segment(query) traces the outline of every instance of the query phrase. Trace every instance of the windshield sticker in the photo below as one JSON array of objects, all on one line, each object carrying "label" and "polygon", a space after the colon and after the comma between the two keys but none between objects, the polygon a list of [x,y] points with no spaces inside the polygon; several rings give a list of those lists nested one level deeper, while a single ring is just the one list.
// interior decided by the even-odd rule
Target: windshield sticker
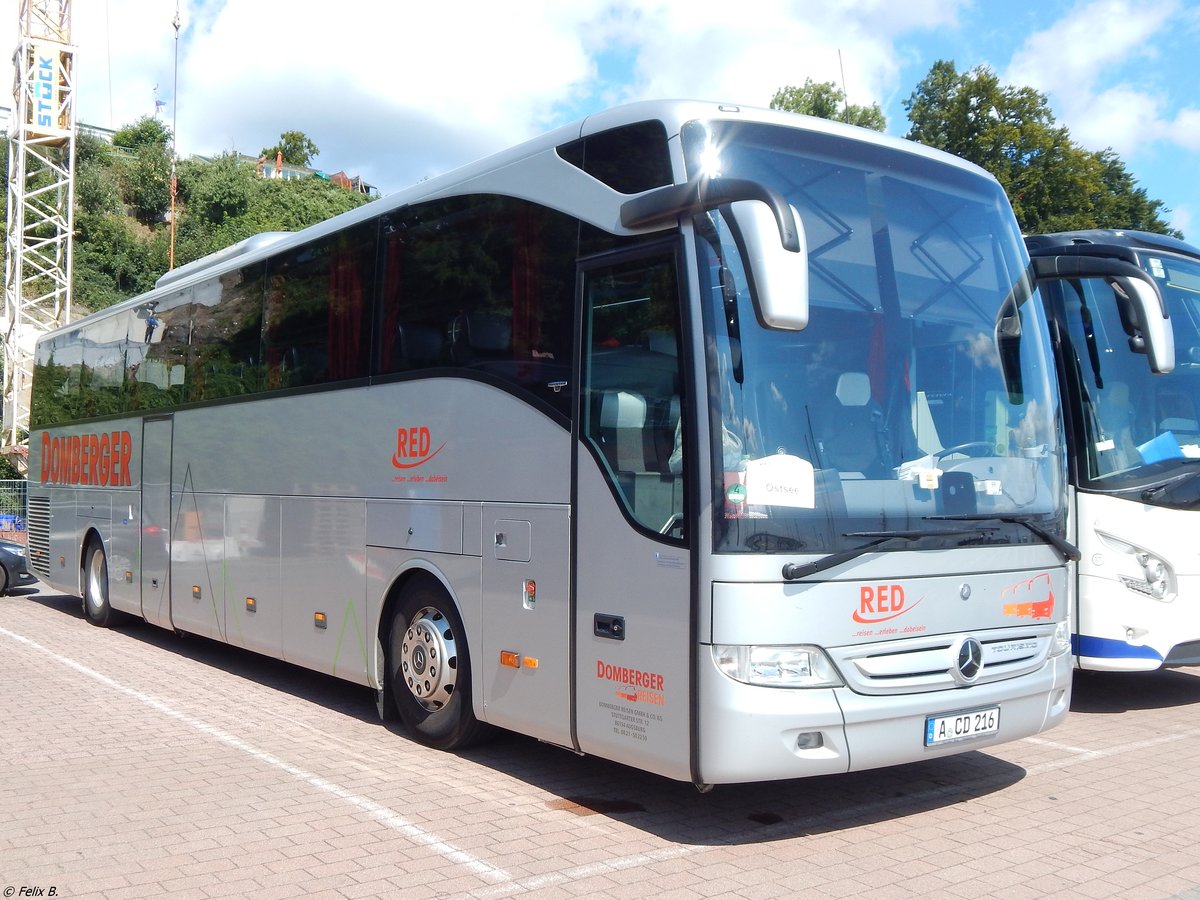
[{"label": "windshield sticker", "polygon": [[931,455],[927,455],[919,459],[903,463],[896,469],[897,477],[900,481],[916,481],[921,489],[928,490],[937,490],[944,471],[937,467],[935,458]]},{"label": "windshield sticker", "polygon": [[752,506],[777,506],[815,509],[815,470],[810,462],[799,457],[783,454],[777,454],[754,460],[747,460],[745,464],[745,501]]}]

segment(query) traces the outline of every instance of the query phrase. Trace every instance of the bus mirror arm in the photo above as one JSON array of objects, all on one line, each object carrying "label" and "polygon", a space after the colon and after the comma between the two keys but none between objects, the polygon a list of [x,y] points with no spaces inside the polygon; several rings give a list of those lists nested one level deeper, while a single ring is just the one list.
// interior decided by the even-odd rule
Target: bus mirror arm
[{"label": "bus mirror arm", "polygon": [[693,215],[719,207],[724,211],[744,259],[759,317],[766,327],[796,331],[806,328],[808,320],[808,258],[800,216],[781,194],[769,187],[753,180],[715,177],[693,179],[684,184],[662,187],[632,198],[621,205],[620,213],[621,224],[627,228],[638,228],[673,221],[681,215]]},{"label": "bus mirror arm", "polygon": [[1159,375],[1173,371],[1175,360],[1173,330],[1164,301],[1157,285],[1147,273],[1133,264],[1117,259],[1079,255],[1034,256],[1031,262],[1036,280],[1099,278],[1105,279],[1113,288],[1116,302],[1124,306],[1122,320],[1131,320],[1130,346],[1136,351],[1146,354],[1151,371]]},{"label": "bus mirror arm", "polygon": [[685,183],[658,188],[632,198],[620,206],[620,220],[623,227],[633,229],[667,223],[682,215],[692,215],[727,204],[745,200],[758,200],[766,204],[774,215],[783,248],[795,252],[802,252],[802,238],[798,229],[798,220],[793,209],[783,196],[768,186],[749,179],[715,177],[692,179]]}]

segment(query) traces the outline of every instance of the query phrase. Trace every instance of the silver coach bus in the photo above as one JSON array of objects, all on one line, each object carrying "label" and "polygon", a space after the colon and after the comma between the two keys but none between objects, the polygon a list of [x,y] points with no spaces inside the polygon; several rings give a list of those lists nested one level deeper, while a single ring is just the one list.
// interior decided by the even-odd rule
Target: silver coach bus
[{"label": "silver coach bus", "polygon": [[704,786],[860,770],[971,750],[1041,732],[1066,716],[1070,691],[1065,466],[1053,360],[1025,249],[1004,192],[982,169],[925,147],[819,119],[696,102],[652,102],[617,108],[295,234],[265,234],[165,275],[154,290],[46,336],[37,347],[31,443],[30,542],[33,568],[45,582],[81,596],[88,619],[104,626],[125,615],[237,645],[368,686],[416,740],[438,748],[462,748],[494,726]]}]

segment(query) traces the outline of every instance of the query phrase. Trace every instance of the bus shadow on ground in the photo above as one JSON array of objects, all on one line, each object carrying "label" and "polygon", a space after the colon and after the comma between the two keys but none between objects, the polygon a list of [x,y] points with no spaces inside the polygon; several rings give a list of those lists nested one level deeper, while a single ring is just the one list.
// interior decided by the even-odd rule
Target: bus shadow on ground
[{"label": "bus shadow on ground", "polygon": [[681,845],[710,846],[750,844],[832,833],[888,822],[933,810],[953,807],[1006,789],[1025,778],[1025,769],[978,751],[896,767],[784,781],[721,785],[702,795],[692,786],[593,757],[580,757],[521,736],[506,734],[487,744],[459,755],[510,777],[516,778],[553,796],[544,807],[582,817],[603,816]]},{"label": "bus shadow on ground", "polygon": [[1163,709],[1200,703],[1200,669],[1163,669],[1151,672],[1116,673],[1075,671],[1072,692],[1071,712],[1076,713],[1110,714],[1140,710]]},{"label": "bus shadow on ground", "polygon": [[[111,630],[125,637],[283,693],[306,700],[366,722],[378,722],[372,692],[367,688],[246,649],[200,636],[166,630],[134,617],[123,617]],[[28,596],[30,600],[80,620],[80,627],[87,627],[80,599],[64,595],[46,593]]]},{"label": "bus shadow on ground", "polygon": [[[455,754],[459,759],[495,771],[498,779],[515,779],[544,793],[544,810],[581,817],[602,816],[680,845],[713,846],[766,842],[853,829],[960,804],[1004,790],[1024,778],[1023,768],[978,751],[890,768],[785,781],[716,786],[710,793],[701,794],[692,786],[596,757],[585,756],[514,733],[496,731],[489,742]],[[113,629],[124,637],[293,696],[362,722],[378,723],[372,690],[208,638],[175,633],[129,618]],[[87,627],[78,598],[44,593],[28,599],[81,621],[77,627]],[[411,741],[401,724],[384,726],[395,740]],[[441,751],[420,747],[435,768]]]}]

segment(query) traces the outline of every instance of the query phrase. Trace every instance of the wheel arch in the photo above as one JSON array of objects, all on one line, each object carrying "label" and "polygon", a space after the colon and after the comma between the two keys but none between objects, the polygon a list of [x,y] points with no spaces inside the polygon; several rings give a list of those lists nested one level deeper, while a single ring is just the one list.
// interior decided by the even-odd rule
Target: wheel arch
[{"label": "wheel arch", "polygon": [[385,647],[395,609],[404,591],[410,584],[424,576],[430,577],[439,584],[455,608],[460,618],[466,624],[463,606],[459,599],[450,579],[440,568],[426,560],[419,559],[411,561],[395,574],[390,585],[384,595],[376,625],[376,636],[381,646]]}]

